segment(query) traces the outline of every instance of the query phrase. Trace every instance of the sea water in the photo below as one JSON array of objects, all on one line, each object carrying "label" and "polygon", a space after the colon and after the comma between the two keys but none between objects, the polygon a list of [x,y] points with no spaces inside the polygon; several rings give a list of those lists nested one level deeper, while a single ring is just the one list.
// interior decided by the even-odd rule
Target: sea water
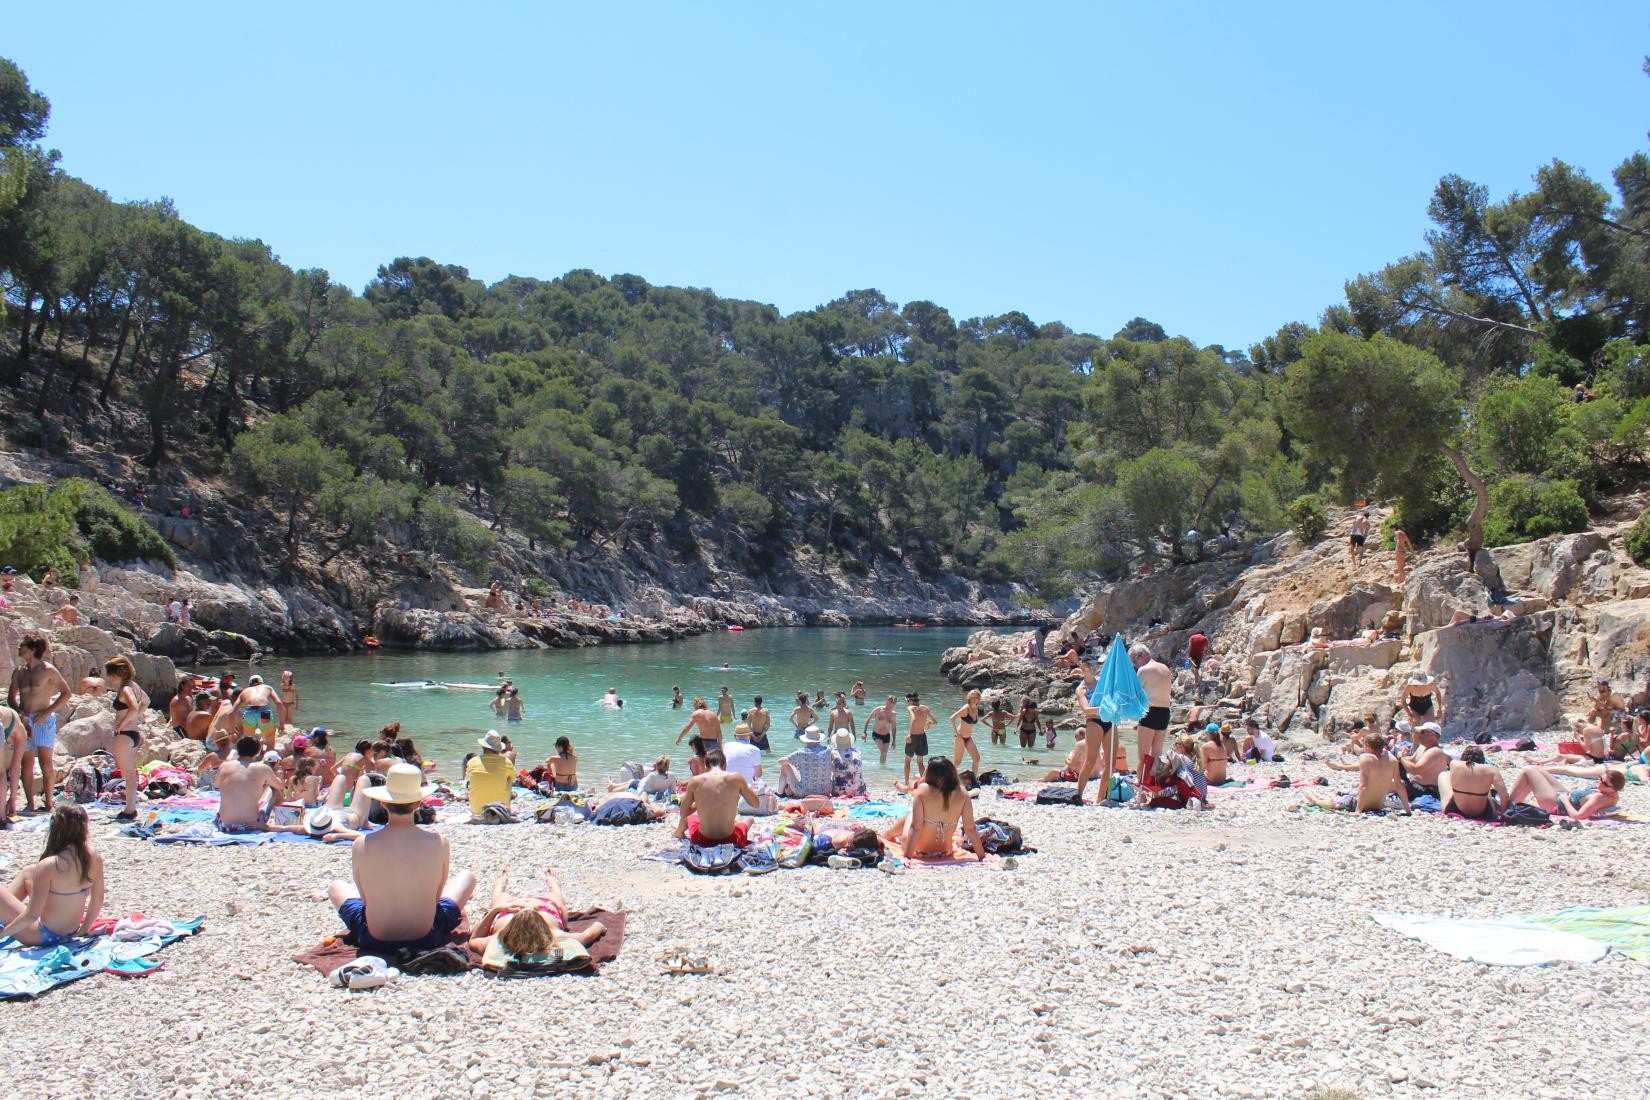
[{"label": "sea water", "polygon": [[[932,750],[949,753],[954,745],[946,718],[962,704],[964,692],[943,679],[938,668],[943,650],[963,643],[971,628],[793,628],[719,632],[668,643],[486,653],[387,653],[285,660],[278,666],[294,670],[301,693],[296,725],[331,727],[339,755],[392,721],[449,775],[487,730],[494,727],[511,739],[522,767],[545,760],[559,735],[569,737],[580,760],[580,781],[587,786],[625,761],[648,761],[665,754],[685,774],[689,747],[673,743],[687,721],[693,696],[703,696],[714,710],[717,691],[727,684],[740,714],[758,693],[773,716],[769,737],[775,754],[797,747],[788,718],[796,692],[823,690],[833,706],[836,694],[863,680],[867,701],[853,710],[861,727],[867,711],[894,694],[900,732],[884,778],[903,769],[906,692],[918,691],[942,723],[929,737]],[[524,720],[508,723],[491,711],[492,686],[508,676],[523,698]],[[974,738],[986,766],[1023,764],[1028,756],[1017,748],[992,748],[987,727],[981,725]],[[869,774],[878,774],[876,747],[867,740],[860,745]],[[377,686],[421,681],[484,686],[434,688]],[[623,709],[605,708],[601,698],[612,687],[624,701]],[[688,700],[680,710],[670,707],[675,685]],[[817,722],[825,729],[825,709]]]}]

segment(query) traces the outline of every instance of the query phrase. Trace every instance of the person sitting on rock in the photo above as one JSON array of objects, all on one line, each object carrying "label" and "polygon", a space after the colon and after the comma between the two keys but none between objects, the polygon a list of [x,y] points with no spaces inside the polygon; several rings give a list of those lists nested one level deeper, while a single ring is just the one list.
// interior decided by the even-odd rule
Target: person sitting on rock
[{"label": "person sitting on rock", "polygon": [[1401,693],[1399,703],[1406,712],[1411,726],[1417,726],[1424,722],[1435,721],[1441,725],[1444,721],[1444,701],[1440,687],[1433,676],[1424,672],[1416,672],[1410,676]]},{"label": "person sitting on rock", "polygon": [[431,788],[424,786],[422,768],[403,762],[390,767],[384,785],[366,788],[362,796],[381,802],[388,816],[383,828],[352,841],[353,882],[335,881],[329,885],[329,898],[360,950],[372,952],[426,952],[441,946],[462,920],[463,910],[477,883],[469,871],[452,872],[450,842],[443,834],[417,826],[414,815]]},{"label": "person sitting on rock", "polygon": [[1368,731],[1359,745],[1360,755],[1355,763],[1347,763],[1333,759],[1325,760],[1325,766],[1338,771],[1356,771],[1360,777],[1356,792],[1339,795],[1318,791],[1308,792],[1307,803],[1328,809],[1364,813],[1384,810],[1389,796],[1396,796],[1404,813],[1410,813],[1407,792],[1400,777],[1398,760],[1387,751],[1384,735]]},{"label": "person sitting on rock", "polygon": [[1594,693],[1588,698],[1590,706],[1584,720],[1595,723],[1607,733],[1615,731],[1618,717],[1625,712],[1625,702],[1613,691],[1609,679],[1600,677],[1596,680]]},{"label": "person sitting on rock", "polygon": [[1436,723],[1425,722],[1415,729],[1415,747],[1413,756],[1399,756],[1400,770],[1405,782],[1407,795],[1412,799],[1427,795],[1441,800],[1439,778],[1451,765],[1450,758],[1439,745],[1440,729]]},{"label": "person sitting on rock", "polygon": [[[706,751],[708,770],[688,781],[681,795],[675,835],[703,847],[731,843],[739,847],[746,846],[749,823],[738,819],[738,807],[741,801],[753,806],[758,804],[759,796],[741,774],[727,771],[725,758],[719,747]],[[827,782],[825,793],[829,793],[829,754],[825,754]]]},{"label": "person sitting on rock", "polygon": [[[1521,770],[1515,777],[1509,796],[1509,804],[1526,802],[1539,806],[1553,816],[1582,820],[1593,819],[1616,811],[1620,792],[1628,782],[1625,771],[1619,768],[1596,767],[1592,768],[1542,767],[1532,765]],[[1552,780],[1556,774],[1595,779],[1597,785],[1592,791],[1572,791],[1559,788]]]}]

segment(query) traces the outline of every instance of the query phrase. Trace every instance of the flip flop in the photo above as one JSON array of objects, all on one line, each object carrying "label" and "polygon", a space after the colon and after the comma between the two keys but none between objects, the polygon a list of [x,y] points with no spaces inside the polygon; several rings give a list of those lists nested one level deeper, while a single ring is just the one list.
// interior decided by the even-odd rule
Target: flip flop
[{"label": "flip flop", "polygon": [[664,953],[660,960],[665,964],[664,973],[672,975],[708,975],[714,972],[712,965],[702,956],[693,955],[686,948],[676,948]]}]

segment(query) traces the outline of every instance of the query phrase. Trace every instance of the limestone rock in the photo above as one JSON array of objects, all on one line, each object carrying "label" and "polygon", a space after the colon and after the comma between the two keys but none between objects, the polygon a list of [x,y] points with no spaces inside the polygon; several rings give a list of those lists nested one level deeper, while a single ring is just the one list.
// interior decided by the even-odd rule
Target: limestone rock
[{"label": "limestone rock", "polygon": [[97,750],[111,748],[114,723],[114,715],[108,707],[104,706],[99,714],[77,719],[59,727],[57,744],[59,751],[74,757],[86,756]]},{"label": "limestone rock", "polygon": [[1422,636],[1419,670],[1437,676],[1446,696],[1446,736],[1472,736],[1481,732],[1506,733],[1545,730],[1559,721],[1562,703],[1552,684],[1550,645],[1555,620],[1551,613],[1503,622],[1466,624],[1435,630]]}]

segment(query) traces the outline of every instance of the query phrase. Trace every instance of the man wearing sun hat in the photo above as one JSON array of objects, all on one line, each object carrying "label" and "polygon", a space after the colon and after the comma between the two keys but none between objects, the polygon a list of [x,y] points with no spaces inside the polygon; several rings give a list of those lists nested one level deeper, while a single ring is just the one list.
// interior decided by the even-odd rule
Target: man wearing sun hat
[{"label": "man wearing sun hat", "polygon": [[422,769],[410,764],[398,763],[389,768],[383,785],[366,788],[361,794],[382,803],[388,815],[384,828],[357,838],[352,845],[353,882],[334,881],[329,888],[329,897],[359,948],[376,953],[401,950],[424,952],[441,946],[462,920],[463,908],[476,886],[475,876],[467,871],[450,872],[450,843],[444,835],[417,826],[413,815],[432,788],[424,785]]},{"label": "man wearing sun hat", "polygon": [[468,761],[465,772],[472,815],[479,817],[487,805],[494,803],[510,804],[511,790],[516,774],[514,767],[505,755],[505,746],[499,731],[489,730],[478,742],[482,752]]}]

